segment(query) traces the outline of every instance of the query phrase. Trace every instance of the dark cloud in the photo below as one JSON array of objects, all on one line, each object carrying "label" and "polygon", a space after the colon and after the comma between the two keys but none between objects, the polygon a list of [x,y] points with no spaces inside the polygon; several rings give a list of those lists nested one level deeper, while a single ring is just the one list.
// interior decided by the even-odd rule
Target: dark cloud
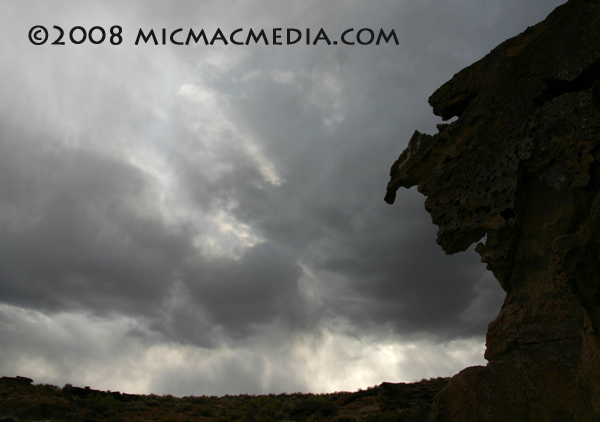
[{"label": "dark cloud", "polygon": [[5,302],[47,310],[82,308],[98,312],[117,311],[127,313],[139,311],[150,304],[160,302],[169,287],[169,271],[186,251],[185,231],[181,227],[167,228],[153,210],[157,200],[152,181],[138,169],[120,160],[89,151],[58,148],[44,144],[44,139],[24,130],[18,130],[5,123],[2,130],[0,142],[5,153],[1,156],[2,187],[0,194],[3,228],[0,244],[1,291]]},{"label": "dark cloud", "polygon": [[[472,250],[448,258],[435,243],[435,229],[423,207],[424,198],[414,190],[402,192],[393,208],[382,202],[390,168],[415,129],[432,132],[438,122],[427,104],[427,97],[457,71],[481,57],[500,42],[544,18],[559,1],[536,0],[528,3],[463,1],[381,2],[376,5],[357,2],[315,2],[291,5],[269,0],[254,4],[236,1],[92,3],[11,1],[2,4],[1,58],[0,148],[0,370],[23,368],[36,372],[19,374],[67,382],[98,382],[96,389],[111,383],[99,373],[116,372],[122,389],[212,393],[272,392],[333,388],[346,382],[380,382],[376,363],[392,350],[406,359],[391,372],[399,377],[435,376],[435,371],[456,371],[480,355],[485,329],[500,307],[503,293]],[[400,46],[132,46],[31,46],[25,34],[35,24],[71,26],[121,25],[131,45],[137,28],[236,28],[307,27],[337,33],[349,27],[395,28]],[[341,365],[360,360],[373,371],[345,371]],[[424,363],[410,353],[417,342],[428,360]],[[444,359],[444,346],[462,358]],[[107,346],[95,349],[94,335]],[[18,357],[39,363],[37,369]]]}]

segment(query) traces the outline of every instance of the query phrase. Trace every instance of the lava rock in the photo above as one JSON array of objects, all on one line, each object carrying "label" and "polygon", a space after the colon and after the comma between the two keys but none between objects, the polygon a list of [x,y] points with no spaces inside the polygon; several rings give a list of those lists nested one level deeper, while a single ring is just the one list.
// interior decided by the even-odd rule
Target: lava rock
[{"label": "lava rock", "polygon": [[463,251],[485,237],[475,248],[508,295],[498,317],[489,325],[486,347],[487,366],[470,367],[457,374],[436,397],[428,421],[600,421],[600,194],[600,58],[600,0],[571,0],[554,10],[547,19],[499,45],[481,60],[461,71],[429,97],[434,113],[446,120],[457,117],[455,121],[439,127],[436,135],[414,133],[407,148],[392,166],[385,201],[393,204],[398,188],[416,186],[427,198],[424,205],[439,229],[437,241],[447,254]]}]

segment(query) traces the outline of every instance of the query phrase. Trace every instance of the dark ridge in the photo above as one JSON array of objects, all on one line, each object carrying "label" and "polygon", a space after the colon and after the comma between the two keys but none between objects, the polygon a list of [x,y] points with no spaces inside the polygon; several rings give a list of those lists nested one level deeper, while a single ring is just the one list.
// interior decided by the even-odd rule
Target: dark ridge
[{"label": "dark ridge", "polygon": [[305,422],[317,421],[324,422],[355,422],[360,420],[368,422],[384,421],[395,422],[424,422],[431,409],[435,396],[447,386],[449,378],[424,379],[415,383],[386,383],[356,392],[338,392],[323,394],[274,394],[254,396],[247,395],[218,397],[214,396],[189,396],[180,398],[169,395],[137,395],[75,387],[69,384],[61,388],[50,384],[36,385],[26,382],[29,378],[14,378],[4,377],[0,387],[0,422],[54,421],[75,422],[148,422],[179,422],[188,421],[217,422],[233,421],[244,422],[267,422],[282,421]]}]

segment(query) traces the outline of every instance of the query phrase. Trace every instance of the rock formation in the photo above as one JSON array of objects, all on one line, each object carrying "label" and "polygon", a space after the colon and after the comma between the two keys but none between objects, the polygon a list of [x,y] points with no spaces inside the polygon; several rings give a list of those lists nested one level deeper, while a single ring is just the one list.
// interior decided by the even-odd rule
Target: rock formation
[{"label": "rock formation", "polygon": [[0,385],[22,385],[26,386],[31,384],[33,381],[33,379],[19,376],[13,377],[8,377],[4,376],[0,378]]},{"label": "rock formation", "polygon": [[452,378],[447,387],[437,396],[428,421],[600,421],[600,194],[600,0],[570,0],[550,14],[547,19],[495,48],[490,54],[455,75],[428,99],[435,114],[446,120],[459,118],[449,124],[438,125],[439,132],[433,136],[415,132],[407,148],[393,165],[385,201],[393,204],[398,188],[416,186],[427,198],[425,205],[438,229],[438,244],[449,254],[456,253],[483,239],[475,248],[508,295],[499,314],[489,326],[486,345],[487,366],[467,368]]}]

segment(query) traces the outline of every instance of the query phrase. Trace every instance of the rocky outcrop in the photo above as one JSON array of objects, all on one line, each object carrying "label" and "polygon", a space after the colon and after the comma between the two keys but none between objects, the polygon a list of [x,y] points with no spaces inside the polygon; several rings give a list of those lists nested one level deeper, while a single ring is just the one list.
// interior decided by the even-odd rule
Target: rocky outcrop
[{"label": "rocky outcrop", "polygon": [[129,402],[136,401],[140,398],[138,395],[116,392],[98,390],[92,389],[87,386],[83,388],[73,386],[69,386],[65,388],[67,393],[71,396],[81,398],[86,398],[92,396],[107,398],[109,397],[115,400],[123,402]]},{"label": "rocky outcrop", "polygon": [[79,420],[68,400],[61,396],[59,388],[48,384],[42,385],[32,385],[33,379],[17,376],[16,378],[6,377],[0,378],[0,422],[35,421],[66,421]]},{"label": "rocky outcrop", "polygon": [[28,378],[19,376],[13,377],[8,377],[4,376],[0,378],[0,385],[30,385],[33,381],[33,379]]},{"label": "rocky outcrop", "polygon": [[439,132],[433,136],[415,132],[407,148],[393,165],[385,201],[393,204],[398,188],[416,186],[427,197],[425,205],[439,229],[437,242],[449,254],[461,252],[479,240],[476,250],[508,294],[499,315],[489,326],[486,347],[487,366],[467,368],[455,376],[437,397],[428,421],[600,421],[600,183],[600,0],[570,0],[550,14],[546,20],[498,46],[481,60],[458,73],[429,98],[435,114],[445,119],[458,118],[449,124],[438,125]]}]

